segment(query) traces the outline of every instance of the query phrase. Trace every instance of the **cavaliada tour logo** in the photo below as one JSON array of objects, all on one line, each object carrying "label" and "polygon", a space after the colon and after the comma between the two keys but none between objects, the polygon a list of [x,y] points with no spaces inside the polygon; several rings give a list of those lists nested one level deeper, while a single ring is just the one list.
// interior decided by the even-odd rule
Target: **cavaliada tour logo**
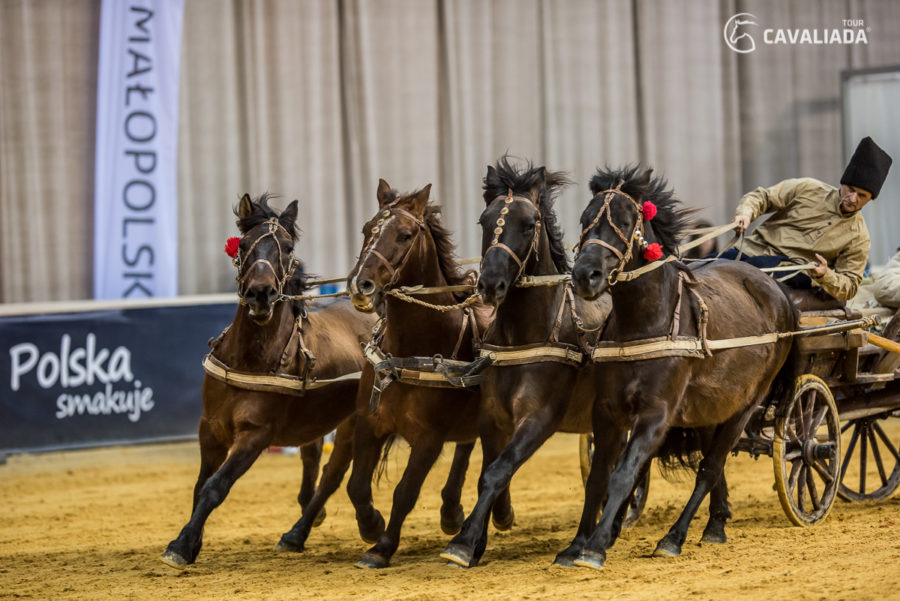
[{"label": "cavaliada tour logo", "polygon": [[723,29],[723,35],[726,45],[733,51],[740,54],[749,54],[767,46],[807,46],[830,45],[867,45],[870,30],[862,19],[843,19],[832,27],[776,27],[763,23],[751,13],[738,13],[729,18]]}]

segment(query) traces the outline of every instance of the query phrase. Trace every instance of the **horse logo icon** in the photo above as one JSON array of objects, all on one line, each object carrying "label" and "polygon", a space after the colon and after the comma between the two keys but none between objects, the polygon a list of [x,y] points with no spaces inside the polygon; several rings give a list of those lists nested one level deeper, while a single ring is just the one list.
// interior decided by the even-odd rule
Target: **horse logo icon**
[{"label": "horse logo icon", "polygon": [[749,32],[741,30],[744,26],[758,26],[755,16],[749,13],[738,13],[733,16],[726,22],[723,33],[725,41],[729,48],[738,53],[744,54],[753,52],[756,47],[755,41]]}]

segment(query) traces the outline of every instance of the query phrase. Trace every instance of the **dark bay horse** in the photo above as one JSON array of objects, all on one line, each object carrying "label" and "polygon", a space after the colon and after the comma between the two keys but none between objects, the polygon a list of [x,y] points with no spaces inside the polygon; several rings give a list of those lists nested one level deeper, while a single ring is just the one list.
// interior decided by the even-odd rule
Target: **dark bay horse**
[{"label": "dark bay horse", "polygon": [[[202,545],[202,530],[207,517],[225,498],[235,481],[246,471],[269,445],[303,445],[305,476],[300,501],[305,507],[299,530],[309,530],[329,495],[339,486],[351,459],[354,404],[359,376],[316,387],[311,384],[302,396],[264,389],[252,390],[223,381],[207,371],[202,390],[203,412],[199,427],[201,466],[195,489],[191,519],[161,557],[164,563],[179,568],[194,563]],[[365,362],[359,344],[369,338],[375,318],[355,311],[349,302],[341,301],[322,307],[308,307],[301,301],[281,302],[280,294],[297,295],[303,291],[305,278],[292,254],[296,236],[297,201],[292,202],[280,215],[268,206],[266,194],[254,202],[245,194],[236,210],[240,232],[238,285],[241,301],[232,324],[216,342],[210,356],[217,364],[240,373],[267,375],[307,373],[321,382],[360,372]],[[337,428],[334,450],[315,495],[310,492],[317,476],[321,436]]]},{"label": "dark bay horse", "polygon": [[772,396],[788,376],[789,338],[710,351],[706,342],[795,330],[798,318],[785,292],[769,277],[752,267],[737,261],[716,261],[691,270],[676,260],[642,273],[624,275],[648,265],[659,248],[670,254],[676,249],[687,215],[664,180],[637,166],[614,170],[599,170],[590,183],[593,197],[581,216],[580,250],[573,269],[573,289],[585,299],[610,291],[614,308],[603,332],[599,350],[608,345],[615,354],[623,343],[684,341],[696,348],[685,352],[667,351],[636,360],[603,362],[595,371],[598,401],[593,414],[595,437],[615,436],[631,428],[631,436],[611,475],[609,469],[613,455],[600,462],[596,453],[588,483],[583,517],[596,514],[597,498],[608,494],[604,512],[590,536],[580,530],[569,550],[584,546],[575,564],[599,569],[619,532],[616,522],[641,470],[657,452],[671,428],[701,429],[707,431],[693,493],[675,524],[657,546],[656,555],[679,555],[690,523],[705,495],[710,492],[710,517],[703,535],[704,542],[725,542],[724,524],[729,515],[723,465],[755,407]]},{"label": "dark bay horse", "polygon": [[[384,388],[373,408],[370,404],[375,374],[372,366],[364,370],[357,400],[357,416],[353,452],[353,467],[347,488],[363,538],[375,543],[356,564],[361,567],[385,568],[398,547],[403,522],[416,503],[424,479],[441,452],[444,442],[458,442],[450,478],[442,492],[441,527],[447,533],[457,532],[464,516],[460,500],[460,489],[477,432],[477,418],[480,401],[479,388],[426,387],[400,378]],[[455,264],[451,236],[440,221],[440,208],[428,203],[431,185],[410,194],[400,194],[381,179],[377,191],[379,211],[363,228],[364,241],[358,262],[347,278],[352,302],[362,311],[380,310],[385,327],[378,343],[381,352],[396,358],[441,357],[469,361],[474,358],[473,343],[489,322],[483,306],[464,307],[455,293],[450,291],[427,295],[426,302],[453,310],[438,310],[403,300],[391,294],[396,287],[419,285],[438,287],[472,284],[468,275]],[[406,468],[394,491],[390,519],[385,530],[382,516],[372,505],[372,478],[382,448],[392,435],[401,435],[412,447]],[[512,526],[513,513],[508,494],[494,508],[495,521],[503,530]]]},{"label": "dark bay horse", "polygon": [[[441,556],[466,568],[478,564],[487,543],[487,518],[492,506],[520,466],[556,431],[590,433],[594,397],[591,367],[586,363],[587,329],[599,328],[611,308],[608,296],[597,302],[574,297],[568,286],[536,287],[516,287],[521,275],[548,276],[568,273],[569,267],[553,206],[554,197],[568,181],[564,173],[548,171],[543,167],[517,166],[504,157],[488,168],[483,187],[486,207],[479,221],[483,229],[482,267],[477,289],[484,300],[496,306],[496,317],[485,337],[484,351],[532,354],[505,364],[497,363],[484,372],[482,387],[483,402],[479,425],[485,467],[479,485],[479,500],[460,531]],[[599,453],[614,441],[595,438]],[[558,558],[558,562],[571,564],[572,558]]]}]

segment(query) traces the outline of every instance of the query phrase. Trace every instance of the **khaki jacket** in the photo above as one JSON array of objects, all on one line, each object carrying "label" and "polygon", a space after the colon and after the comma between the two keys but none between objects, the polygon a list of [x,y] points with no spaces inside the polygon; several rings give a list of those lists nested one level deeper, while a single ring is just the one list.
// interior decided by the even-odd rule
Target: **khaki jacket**
[{"label": "khaki jacket", "polygon": [[814,263],[816,252],[825,258],[829,268],[823,276],[812,280],[835,298],[847,300],[853,297],[863,276],[870,246],[870,238],[864,219],[858,211],[849,215],[841,214],[839,192],[836,188],[813,178],[798,178],[785,180],[769,188],[759,188],[744,195],[736,211],[737,215],[745,215],[754,220],[764,213],[775,212],[744,240],[743,251],[750,256],[771,255],[782,255]]},{"label": "khaki jacket", "polygon": [[900,308],[900,252],[898,252],[888,263],[884,270],[876,278],[871,287],[875,300],[882,305],[894,308]]}]

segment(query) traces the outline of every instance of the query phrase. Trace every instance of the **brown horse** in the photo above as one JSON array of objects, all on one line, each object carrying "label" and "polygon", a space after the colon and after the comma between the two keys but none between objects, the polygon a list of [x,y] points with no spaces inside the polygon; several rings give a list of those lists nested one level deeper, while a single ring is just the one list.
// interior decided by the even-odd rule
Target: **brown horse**
[{"label": "brown horse", "polygon": [[[496,306],[496,317],[486,335],[484,349],[502,358],[503,353],[532,355],[497,363],[484,372],[482,387],[483,402],[479,425],[485,466],[479,485],[479,499],[460,532],[440,556],[467,568],[478,564],[487,543],[487,516],[498,495],[507,488],[514,473],[555,431],[590,433],[594,398],[591,368],[585,364],[587,329],[600,327],[610,309],[608,296],[597,302],[575,298],[567,286],[539,287],[518,287],[521,275],[550,276],[568,273],[569,267],[553,206],[555,196],[568,181],[565,174],[540,167],[513,165],[504,155],[495,166],[489,166],[483,183],[486,208],[479,221],[483,229],[482,267],[477,289],[484,300]],[[613,443],[603,438],[597,446]]]},{"label": "brown horse", "polygon": [[[339,486],[351,459],[352,421],[358,376],[365,362],[359,344],[369,338],[375,319],[355,311],[347,301],[338,302],[322,307],[306,307],[302,301],[281,302],[281,295],[301,294],[306,279],[292,255],[296,234],[297,201],[293,202],[279,215],[268,206],[266,194],[254,202],[245,194],[236,211],[240,233],[238,284],[241,301],[232,324],[214,344],[209,361],[232,374],[272,374],[308,375],[305,393],[298,395],[262,385],[252,389],[207,371],[202,390],[204,411],[198,428],[202,464],[195,488],[191,519],[161,557],[165,564],[181,568],[195,561],[202,545],[202,529],[208,515],[223,501],[234,483],[269,445],[304,445],[304,483],[300,496],[304,511],[298,531],[308,530],[333,491]],[[317,475],[321,436],[337,428],[334,450],[315,495],[311,493]],[[310,377],[321,382],[349,376],[320,387]],[[289,540],[283,547],[298,550]]]},{"label": "brown horse", "polygon": [[[370,366],[363,373],[359,391],[353,453],[353,469],[347,486],[363,538],[375,543],[356,564],[361,567],[385,568],[398,547],[403,521],[414,506],[425,477],[439,455],[445,440],[464,444],[469,452],[477,435],[477,417],[480,400],[478,388],[425,387],[401,377],[382,390],[375,406],[369,407],[376,373]],[[430,185],[414,193],[401,195],[381,179],[377,191],[379,213],[362,228],[365,238],[358,262],[347,279],[352,301],[363,312],[377,308],[384,317],[385,328],[378,342],[382,353],[395,358],[430,358],[438,355],[469,362],[474,358],[473,342],[488,323],[483,307],[462,308],[440,311],[403,300],[391,294],[396,287],[414,285],[437,287],[465,284],[469,279],[454,262],[451,237],[440,221],[439,207],[428,204]],[[382,515],[372,506],[371,481],[382,447],[392,435],[401,435],[412,447],[404,474],[394,491],[391,515],[385,531]],[[444,487],[441,526],[446,533],[457,532],[465,514],[459,501],[464,469],[460,473],[455,487]],[[507,493],[495,506],[495,523],[503,530],[512,526],[513,513]],[[437,305],[456,305],[459,299],[452,291],[428,295],[427,302]],[[468,458],[458,447],[453,466],[467,464]]]},{"label": "brown horse", "polygon": [[647,265],[654,257],[655,243],[670,253],[676,248],[687,216],[665,181],[636,166],[617,170],[599,170],[589,185],[594,196],[581,216],[580,250],[573,269],[573,286],[580,296],[592,299],[609,290],[614,308],[603,331],[601,347],[618,354],[622,343],[681,341],[697,348],[682,352],[667,350],[637,360],[604,362],[596,369],[597,403],[593,415],[595,437],[616,436],[630,428],[632,433],[613,472],[608,471],[616,457],[608,454],[602,462],[595,453],[582,519],[596,515],[597,498],[609,495],[599,522],[586,541],[581,529],[569,549],[584,546],[574,564],[599,569],[618,533],[617,520],[640,472],[660,449],[671,428],[698,428],[706,430],[694,491],[677,521],[657,546],[656,555],[679,555],[690,522],[707,493],[711,494],[710,517],[703,535],[704,542],[725,542],[724,523],[729,516],[723,464],[755,408],[781,386],[791,370],[785,365],[792,344],[788,339],[710,351],[705,340],[722,340],[795,330],[797,318],[789,298],[770,277],[750,266],[736,261],[719,261],[691,270],[675,260],[641,273],[624,274]]}]

